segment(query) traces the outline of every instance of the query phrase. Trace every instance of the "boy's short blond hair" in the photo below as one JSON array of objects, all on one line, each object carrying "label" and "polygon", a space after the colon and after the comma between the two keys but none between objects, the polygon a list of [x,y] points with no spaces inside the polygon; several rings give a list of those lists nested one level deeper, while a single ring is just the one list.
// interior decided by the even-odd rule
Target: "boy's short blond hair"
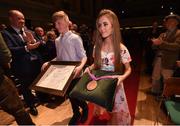
[{"label": "boy's short blond hair", "polygon": [[52,21],[55,22],[59,19],[63,19],[67,22],[69,22],[69,19],[67,14],[63,11],[59,11],[55,12],[52,16]]}]

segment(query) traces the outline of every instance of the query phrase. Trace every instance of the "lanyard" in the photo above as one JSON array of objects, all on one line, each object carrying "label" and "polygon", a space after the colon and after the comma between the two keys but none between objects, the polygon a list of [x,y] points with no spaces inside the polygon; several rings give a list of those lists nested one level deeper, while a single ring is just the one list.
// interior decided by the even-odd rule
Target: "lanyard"
[{"label": "lanyard", "polygon": [[98,81],[96,80],[109,79],[114,79],[114,77],[110,75],[103,76],[99,77],[95,77],[95,75],[90,72],[89,67],[87,72],[91,78],[93,80]]}]

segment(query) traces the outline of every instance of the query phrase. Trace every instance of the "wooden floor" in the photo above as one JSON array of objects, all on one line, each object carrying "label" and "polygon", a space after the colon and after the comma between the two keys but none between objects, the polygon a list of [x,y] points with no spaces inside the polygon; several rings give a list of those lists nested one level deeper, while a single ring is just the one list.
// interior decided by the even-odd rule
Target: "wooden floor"
[{"label": "wooden floor", "polygon": [[134,125],[140,125],[144,124],[149,125],[154,125],[157,119],[158,119],[158,123],[159,125],[170,124],[170,122],[166,115],[166,112],[162,109],[162,105],[160,110],[159,108],[159,102],[160,102],[157,97],[153,96],[154,95],[147,94],[147,92],[151,87],[151,79],[149,75],[145,74],[144,73],[142,68],[141,73],[139,88],[137,99],[136,112],[135,114]]},{"label": "wooden floor", "polygon": [[[150,125],[154,125],[155,122],[157,118],[157,111],[159,110],[158,105],[159,102],[158,102],[154,96],[148,95],[146,94],[146,90],[151,87],[150,78],[150,76],[143,73],[143,69],[144,67],[142,65],[141,76],[140,81],[138,94],[137,101],[136,111],[134,123],[136,125],[140,125],[145,124]],[[43,125],[41,124],[50,125],[55,125],[53,124],[62,125],[67,125],[72,115],[71,106],[69,102],[69,100],[65,100],[64,102],[44,104],[45,105],[39,105],[37,108],[39,112],[39,115],[35,117],[36,116],[31,116],[36,125]],[[165,111],[160,110],[159,119],[159,125],[166,124],[168,123],[169,125],[169,120],[167,123],[166,118],[166,116],[164,112]],[[11,120],[12,124],[11,122],[12,125],[16,124],[16,122]],[[8,121],[13,118],[11,116],[8,120]],[[3,124],[8,124],[4,122]]]}]

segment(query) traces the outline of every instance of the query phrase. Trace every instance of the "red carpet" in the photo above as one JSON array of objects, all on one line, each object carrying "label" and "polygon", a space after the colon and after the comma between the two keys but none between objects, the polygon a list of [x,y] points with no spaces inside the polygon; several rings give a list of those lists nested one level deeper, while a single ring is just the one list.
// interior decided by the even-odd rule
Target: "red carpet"
[{"label": "red carpet", "polygon": [[130,112],[132,120],[132,124],[131,122],[132,125],[134,120],[135,115],[135,111],[137,99],[137,96],[139,84],[140,77],[141,61],[141,53],[135,56],[132,56],[134,62],[132,63],[136,63],[132,65],[132,72],[130,76],[125,80],[124,84],[127,100],[129,107]]},{"label": "red carpet", "polygon": [[[131,55],[133,61],[131,67],[132,65],[132,72],[130,76],[125,80],[124,84],[127,100],[128,103],[131,116],[132,119],[131,124],[133,124],[134,119],[135,115],[135,111],[137,98],[137,94],[139,85],[140,74],[141,62],[141,52],[137,53],[137,52],[133,54],[135,55]],[[99,125],[97,124],[101,125],[106,124],[108,119],[110,118],[108,114],[106,113],[105,113],[99,117],[94,117],[93,115],[94,107],[92,103],[89,103],[89,113],[87,121],[84,124],[78,123],[80,125]]]}]

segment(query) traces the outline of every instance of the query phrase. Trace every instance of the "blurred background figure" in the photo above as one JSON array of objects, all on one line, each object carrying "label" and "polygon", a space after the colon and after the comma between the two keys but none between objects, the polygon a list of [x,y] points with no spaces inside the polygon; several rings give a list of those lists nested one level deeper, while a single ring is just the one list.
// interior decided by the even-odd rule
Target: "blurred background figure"
[{"label": "blurred background figure", "polygon": [[34,33],[34,37],[36,42],[40,42],[40,44],[38,48],[37,49],[37,50],[41,56],[43,61],[43,63],[49,60],[48,59],[47,60],[48,54],[46,46],[46,36],[43,28],[41,27],[35,27]]},{"label": "blurred background figure", "polygon": [[70,23],[69,29],[73,32],[78,34],[78,28],[77,24],[75,24],[71,22]]},{"label": "blurred background figure", "polygon": [[150,29],[148,29],[148,31],[146,35],[145,50],[145,56],[146,60],[145,58],[146,63],[146,67],[145,72],[151,75],[152,74],[153,66],[152,66],[155,55],[155,52],[156,54],[158,48],[156,47],[158,46],[153,45],[151,39],[156,38],[158,38],[161,32],[159,28],[158,27],[158,22],[156,21],[154,21],[152,25],[152,28]]},{"label": "blurred background figure", "polygon": [[36,27],[34,33],[35,31],[35,35],[34,36],[37,41],[41,41],[44,42],[44,38],[45,34],[44,29],[41,27]]},{"label": "blurred background figure", "polygon": [[87,63],[89,66],[92,62],[90,64],[91,59],[92,59],[93,45],[91,39],[91,35],[90,37],[89,31],[87,25],[83,24],[82,24],[79,29],[79,32],[81,37],[83,41],[83,45],[87,55],[88,59],[87,58]]},{"label": "blurred background figure", "polygon": [[54,31],[48,31],[46,34],[47,37],[46,46],[48,54],[47,61],[49,61],[55,58],[56,57],[56,53],[55,40],[57,36],[56,35]]},{"label": "blurred background figure", "polygon": [[2,31],[6,28],[7,28],[5,24],[0,24],[0,31]]},{"label": "blurred background figure", "polygon": [[158,52],[155,58],[153,71],[152,76],[152,88],[151,92],[154,94],[161,94],[163,87],[161,80],[162,77],[163,82],[170,77],[172,77],[174,73],[178,59],[179,59],[180,49],[180,30],[178,29],[178,25],[180,21],[180,17],[179,16],[174,14],[170,14],[164,18],[166,30],[166,32],[160,34],[160,36],[156,39],[152,39],[153,44],[159,47],[159,54]]}]

